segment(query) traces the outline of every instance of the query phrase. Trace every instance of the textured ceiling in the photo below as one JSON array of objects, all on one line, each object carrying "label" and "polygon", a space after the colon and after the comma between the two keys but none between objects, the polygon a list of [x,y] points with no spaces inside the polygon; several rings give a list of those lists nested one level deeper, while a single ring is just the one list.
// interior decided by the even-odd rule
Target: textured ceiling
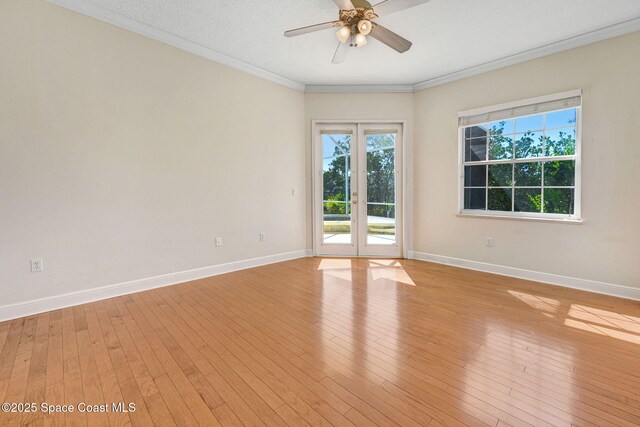
[{"label": "textured ceiling", "polygon": [[640,0],[435,0],[379,19],[379,23],[412,41],[413,48],[401,55],[372,38],[365,47],[351,49],[345,63],[335,66],[331,61],[337,42],[332,29],[286,39],[282,33],[289,29],[337,19],[337,8],[332,0],[75,0],[76,3],[87,3],[205,47],[294,81],[310,85],[344,85],[415,84],[636,18],[640,17]]}]

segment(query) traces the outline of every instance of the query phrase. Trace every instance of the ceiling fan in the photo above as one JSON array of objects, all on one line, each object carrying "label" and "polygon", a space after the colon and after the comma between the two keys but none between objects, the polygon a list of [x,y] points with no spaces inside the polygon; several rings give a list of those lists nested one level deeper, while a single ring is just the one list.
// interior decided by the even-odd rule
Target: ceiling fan
[{"label": "ceiling fan", "polygon": [[367,35],[376,39],[402,54],[411,48],[412,43],[404,38],[375,22],[377,18],[428,2],[430,0],[385,0],[373,6],[366,0],[333,0],[339,8],[339,20],[288,30],[284,34],[287,38],[331,28],[339,28],[336,33],[339,43],[332,60],[334,64],[342,63],[346,57],[349,47],[359,47],[367,44]]}]

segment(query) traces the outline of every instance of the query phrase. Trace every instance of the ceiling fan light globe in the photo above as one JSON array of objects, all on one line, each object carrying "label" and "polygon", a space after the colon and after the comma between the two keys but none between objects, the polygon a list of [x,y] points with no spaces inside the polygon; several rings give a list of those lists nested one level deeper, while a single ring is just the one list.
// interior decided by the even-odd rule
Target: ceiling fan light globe
[{"label": "ceiling fan light globe", "polygon": [[360,33],[356,35],[354,41],[355,46],[358,47],[363,46],[367,44],[367,40],[366,36]]},{"label": "ceiling fan light globe", "polygon": [[343,26],[336,32],[336,36],[341,43],[345,43],[349,38],[351,34],[351,30],[347,27]]},{"label": "ceiling fan light globe", "polygon": [[368,35],[371,31],[372,27],[372,25],[370,21],[365,19],[361,19],[363,20],[360,20],[357,26],[360,34],[364,36]]}]

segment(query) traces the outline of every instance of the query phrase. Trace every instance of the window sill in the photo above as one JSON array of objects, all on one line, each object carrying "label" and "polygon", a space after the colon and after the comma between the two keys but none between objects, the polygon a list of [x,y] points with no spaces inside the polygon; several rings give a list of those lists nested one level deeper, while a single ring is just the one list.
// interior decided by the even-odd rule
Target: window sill
[{"label": "window sill", "polygon": [[501,215],[484,214],[466,213],[459,213],[455,216],[461,217],[476,218],[483,218],[497,220],[506,220],[525,221],[542,222],[561,223],[566,224],[579,225],[584,223],[584,219],[555,218],[533,217],[523,216]]}]

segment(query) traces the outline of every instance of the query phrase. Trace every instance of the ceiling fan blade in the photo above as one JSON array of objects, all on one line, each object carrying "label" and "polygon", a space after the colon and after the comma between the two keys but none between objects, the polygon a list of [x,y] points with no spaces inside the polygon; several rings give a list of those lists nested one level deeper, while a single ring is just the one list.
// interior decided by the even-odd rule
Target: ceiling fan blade
[{"label": "ceiling fan blade", "polygon": [[412,46],[412,42],[409,41],[395,33],[382,26],[375,23],[369,35],[374,38],[385,44],[395,50],[401,53],[406,52]]},{"label": "ceiling fan blade", "polygon": [[332,63],[335,64],[339,64],[343,62],[346,58],[350,45],[349,43],[340,43],[340,41],[333,57]]},{"label": "ceiling fan blade", "polygon": [[373,6],[374,13],[380,17],[386,16],[393,13],[412,7],[422,4],[426,3],[431,0],[386,0]]},{"label": "ceiling fan blade", "polygon": [[333,0],[340,9],[341,10],[351,10],[355,9],[354,5],[352,4],[351,0]]},{"label": "ceiling fan blade", "polygon": [[340,21],[332,21],[299,28],[286,31],[284,34],[287,37],[292,37],[313,32],[331,28],[338,26],[340,23]]}]

